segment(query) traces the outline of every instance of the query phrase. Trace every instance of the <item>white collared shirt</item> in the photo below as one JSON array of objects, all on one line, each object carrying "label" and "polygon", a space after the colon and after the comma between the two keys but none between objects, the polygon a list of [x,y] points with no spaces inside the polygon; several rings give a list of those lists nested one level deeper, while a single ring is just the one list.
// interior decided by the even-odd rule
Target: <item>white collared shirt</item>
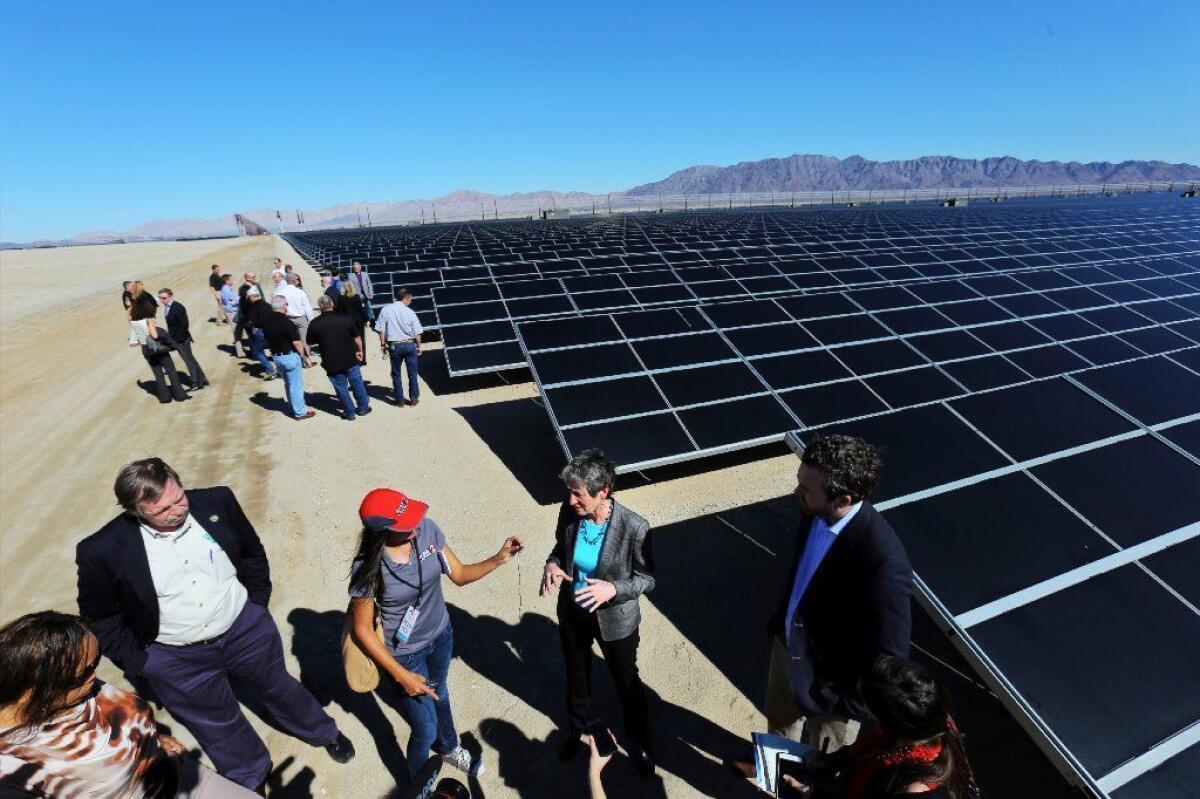
[{"label": "white collared shirt", "polygon": [[310,300],[304,291],[294,286],[282,282],[277,288],[275,294],[284,296],[288,301],[287,315],[291,317],[302,316],[310,320],[315,316]]},{"label": "white collared shirt", "polygon": [[245,605],[249,594],[237,578],[236,569],[223,549],[190,513],[181,529],[168,533],[160,533],[143,524],[139,525],[159,605],[159,630],[156,641],[168,645],[189,644],[219,636],[230,628]]}]

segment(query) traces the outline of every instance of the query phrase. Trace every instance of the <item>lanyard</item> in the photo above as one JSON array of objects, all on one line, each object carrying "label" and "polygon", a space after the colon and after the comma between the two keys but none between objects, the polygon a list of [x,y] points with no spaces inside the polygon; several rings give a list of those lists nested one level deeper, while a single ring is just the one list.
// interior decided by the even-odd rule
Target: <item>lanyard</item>
[{"label": "lanyard", "polygon": [[397,581],[411,588],[416,588],[418,592],[415,607],[419,610],[423,594],[423,564],[418,554],[416,543],[416,535],[412,540],[412,547],[410,557],[410,562],[415,562],[418,573],[418,584],[414,585],[401,577],[392,566],[390,561],[390,557],[386,552],[383,553],[383,564]]}]

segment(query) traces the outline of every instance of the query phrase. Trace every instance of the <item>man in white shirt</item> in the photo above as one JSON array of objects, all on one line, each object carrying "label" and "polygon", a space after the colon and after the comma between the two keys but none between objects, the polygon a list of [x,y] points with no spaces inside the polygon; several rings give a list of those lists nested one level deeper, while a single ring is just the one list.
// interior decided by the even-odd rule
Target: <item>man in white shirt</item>
[{"label": "man in white shirt", "polygon": [[127,464],[119,473],[113,489],[125,512],[79,544],[76,553],[80,614],[91,623],[104,654],[131,676],[142,676],[174,717],[192,732],[221,775],[252,790],[261,788],[270,770],[270,755],[242,712],[229,681],[234,676],[247,683],[281,729],[311,745],[324,747],[337,763],[348,762],[355,750],[314,697],[285,670],[281,637],[267,608],[271,587],[267,557],[258,536],[228,486],[185,491],[177,474],[159,458],[151,458]]},{"label": "man in white shirt", "polygon": [[[297,327],[301,343],[306,342],[309,323],[315,316],[314,310],[308,296],[299,286],[299,277],[293,273],[287,277],[285,281],[277,284],[275,294],[286,298],[288,308],[287,315]],[[301,355],[312,355],[305,344],[306,350]]]},{"label": "man in white shirt", "polygon": [[[419,402],[418,357],[421,353],[421,337],[423,329],[417,316],[411,309],[412,295],[408,289],[401,287],[395,291],[396,300],[381,311],[375,325],[375,330],[379,335],[383,353],[389,357],[391,362],[391,375],[396,405],[402,407],[407,405],[416,406]],[[405,399],[401,374],[402,363],[408,375],[409,399]]]}]

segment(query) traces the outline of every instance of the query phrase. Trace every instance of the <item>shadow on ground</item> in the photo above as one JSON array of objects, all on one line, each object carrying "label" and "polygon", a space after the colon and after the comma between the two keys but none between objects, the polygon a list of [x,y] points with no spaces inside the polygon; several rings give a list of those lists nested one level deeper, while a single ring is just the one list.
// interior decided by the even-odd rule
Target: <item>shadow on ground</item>
[{"label": "shadow on ground", "polygon": [[[763,624],[789,580],[799,513],[788,496],[656,528],[653,535],[658,587],[646,597],[702,656],[710,660],[729,682],[714,690],[737,691],[761,708],[769,652]],[[565,682],[556,621],[518,605],[516,625],[490,615],[474,615],[448,604],[455,635],[455,655],[509,699],[497,703],[476,730],[504,787],[501,795],[534,798],[587,796],[585,753],[566,765],[556,757],[562,734],[553,732],[546,740],[532,738],[512,720],[519,707],[527,706],[562,728],[565,722]],[[1071,789],[915,602],[913,659],[926,663],[950,689],[983,796],[1066,797]],[[398,708],[398,695],[389,683],[374,694],[353,694],[344,683],[339,642],[343,611],[299,609],[287,616],[294,628],[292,650],[300,665],[300,679],[324,706],[332,702],[360,720],[373,737],[375,753],[360,745],[360,757],[377,756],[400,785],[406,772],[402,747],[409,734],[404,725],[395,730],[379,702]],[[678,795],[757,798],[758,790],[727,772],[721,762],[748,754],[749,729],[728,730],[650,690],[650,713],[659,774],[673,774],[689,787]],[[624,755],[617,755],[603,774],[608,795],[616,797],[665,797],[662,779],[643,780]],[[613,729],[623,747],[627,739],[616,693],[601,656],[593,665],[593,713]],[[313,779],[301,770],[274,795],[301,798]],[[533,602],[538,574],[518,575],[522,590],[518,602]],[[469,685],[454,685],[457,694],[470,690]],[[473,780],[473,797],[484,795]],[[676,674],[673,681],[687,681],[690,675]],[[463,730],[466,746],[476,744]]]},{"label": "shadow on ground", "polygon": [[565,462],[565,457],[539,398],[525,398],[485,404],[454,408],[464,419],[539,505],[545,505],[562,501],[563,488],[557,474]]}]

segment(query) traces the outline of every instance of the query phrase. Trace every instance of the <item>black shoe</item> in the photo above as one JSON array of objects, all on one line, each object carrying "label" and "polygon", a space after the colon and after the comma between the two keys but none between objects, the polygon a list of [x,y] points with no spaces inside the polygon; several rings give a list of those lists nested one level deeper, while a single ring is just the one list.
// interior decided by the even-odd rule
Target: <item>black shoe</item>
[{"label": "black shoe", "polygon": [[638,746],[629,750],[629,755],[634,762],[640,775],[644,778],[652,778],[655,774],[655,764],[652,756],[648,749]]},{"label": "black shoe", "polygon": [[359,416],[364,416],[370,414],[373,410],[369,407],[358,411],[357,414]]},{"label": "black shoe", "polygon": [[350,740],[343,734],[339,732],[335,741],[329,744],[324,747],[334,761],[340,764],[344,764],[350,761],[355,755],[355,750]]},{"label": "black shoe", "polygon": [[581,748],[581,734],[574,732],[567,734],[559,750],[559,758],[565,761],[573,759]]}]

